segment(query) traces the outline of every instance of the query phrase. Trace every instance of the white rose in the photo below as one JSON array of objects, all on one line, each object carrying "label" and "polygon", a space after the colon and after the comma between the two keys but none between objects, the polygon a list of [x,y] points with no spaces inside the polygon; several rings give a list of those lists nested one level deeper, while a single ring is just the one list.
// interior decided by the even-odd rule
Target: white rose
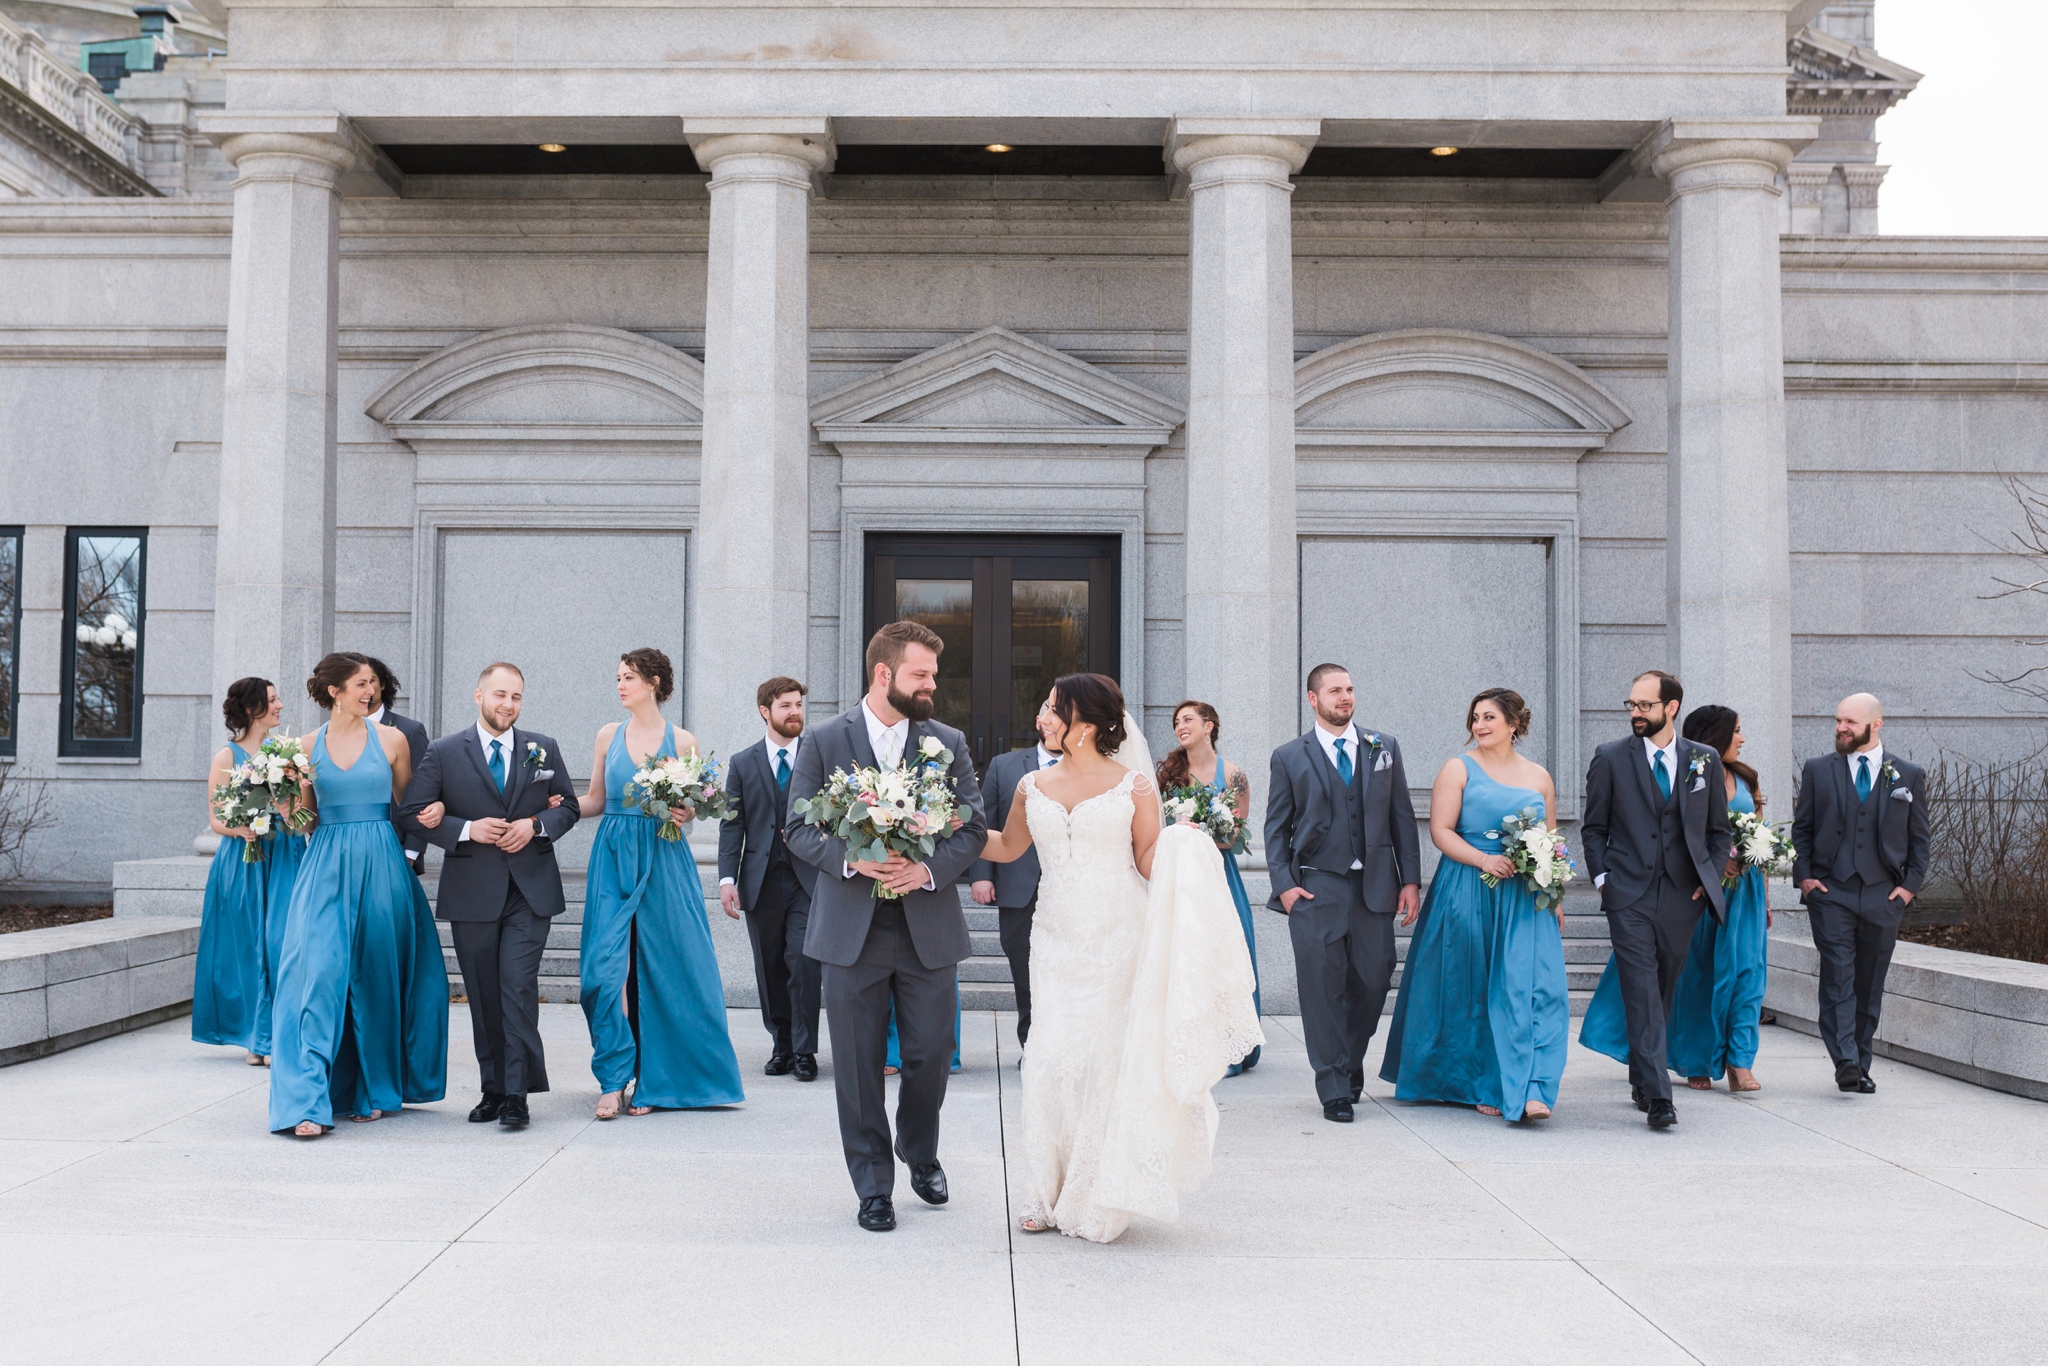
[{"label": "white rose", "polygon": [[944,746],[936,737],[926,736],[921,739],[919,750],[924,757],[935,759],[943,752]]}]

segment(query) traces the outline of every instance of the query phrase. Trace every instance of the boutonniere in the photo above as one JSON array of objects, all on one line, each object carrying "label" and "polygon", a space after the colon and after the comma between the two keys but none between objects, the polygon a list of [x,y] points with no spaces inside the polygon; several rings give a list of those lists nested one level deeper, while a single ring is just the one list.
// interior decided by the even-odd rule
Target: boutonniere
[{"label": "boutonniere", "polygon": [[547,749],[536,742],[529,741],[526,746],[523,763],[529,770],[533,770],[536,778],[543,780],[552,778],[553,772],[545,767],[548,757]]},{"label": "boutonniere", "polygon": [[1706,754],[1695,752],[1690,758],[1687,768],[1688,775],[1697,778],[1701,778],[1706,774],[1709,762]]},{"label": "boutonniere", "polygon": [[1362,740],[1366,748],[1367,757],[1371,759],[1370,770],[1375,772],[1392,766],[1391,756],[1385,749],[1381,735],[1374,732],[1361,732]]},{"label": "boutonniere", "polygon": [[1891,760],[1887,758],[1880,767],[1880,775],[1888,784],[1897,785],[1901,780],[1901,776]]},{"label": "boutonniere", "polygon": [[949,767],[953,756],[936,736],[925,736],[920,739],[918,752],[921,760],[926,763]]}]

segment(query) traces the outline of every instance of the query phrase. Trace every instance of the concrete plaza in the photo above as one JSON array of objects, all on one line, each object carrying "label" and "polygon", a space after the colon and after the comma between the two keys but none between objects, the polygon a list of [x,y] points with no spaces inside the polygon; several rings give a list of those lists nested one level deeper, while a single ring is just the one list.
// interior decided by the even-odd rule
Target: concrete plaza
[{"label": "concrete plaza", "polygon": [[1756,1096],[1679,1093],[1680,1129],[1652,1135],[1628,1101],[1624,1069],[1574,1046],[1556,1119],[1516,1128],[1461,1109],[1399,1105],[1376,1079],[1352,1127],[1321,1120],[1294,1019],[1270,1018],[1264,1065],[1218,1088],[1224,1112],[1214,1174],[1174,1227],[1141,1224],[1110,1248],[1015,1232],[1018,1076],[1009,1018],[969,1014],[942,1147],[954,1201],[932,1211],[899,1182],[897,1233],[861,1233],[837,1145],[829,1070],[814,1086],[760,1076],[767,1041],[750,1011],[729,1016],[749,1085],[745,1107],[593,1123],[586,1032],[575,1006],[544,1007],[555,1091],[533,1099],[534,1126],[518,1134],[463,1123],[475,1079],[464,1011],[452,1019],[451,1099],[309,1144],[264,1133],[266,1073],[188,1039],[183,1020],[0,1071],[0,1361],[14,1366],[121,1361],[233,1363],[722,1361],[946,1363],[1379,1361],[1709,1363],[2038,1362],[2048,1334],[2048,1106],[1880,1061],[1876,1097],[1840,1096],[1814,1039],[1766,1028]]}]

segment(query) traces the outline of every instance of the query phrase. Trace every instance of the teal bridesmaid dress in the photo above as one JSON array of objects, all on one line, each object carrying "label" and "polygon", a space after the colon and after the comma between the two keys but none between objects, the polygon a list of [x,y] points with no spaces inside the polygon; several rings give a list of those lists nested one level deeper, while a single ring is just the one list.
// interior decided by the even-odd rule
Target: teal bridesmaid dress
[{"label": "teal bridesmaid dress", "polygon": [[[1254,1011],[1260,1013],[1257,954],[1253,916],[1247,893],[1235,855],[1226,849],[1222,853],[1226,880],[1241,923],[1254,973]],[[1219,749],[1214,781],[1211,785],[1219,800],[1228,802],[1227,769]],[[1241,1062],[1230,1064],[1227,1075],[1236,1076],[1257,1066],[1262,1050],[1256,1046]]]},{"label": "teal bridesmaid dress", "polygon": [[[1551,912],[1538,909],[1525,879],[1514,878],[1488,889],[1478,868],[1444,858],[1433,879],[1407,957],[1380,1076],[1396,1084],[1396,1099],[1493,1106],[1516,1122],[1532,1099],[1554,1108],[1569,1042],[1569,996],[1559,925]],[[1462,755],[1468,773],[1457,833],[1483,853],[1499,852],[1500,840],[1487,834],[1509,816],[1544,805],[1540,792],[1504,785],[1490,778],[1471,755]]]},{"label": "teal bridesmaid dress", "polygon": [[[887,1067],[901,1070],[900,1044],[893,1001],[893,997],[889,1014],[885,1063]],[[949,1067],[949,1073],[962,1071],[962,1061],[960,1049],[962,1011],[958,1002],[957,979],[956,980],[956,1014],[954,1036],[954,1047]]]},{"label": "teal bridesmaid dress", "polygon": [[389,822],[392,770],[373,731],[353,767],[344,770],[329,756],[323,725],[313,746],[318,820],[299,866],[282,943],[273,1016],[274,1049],[269,1102],[269,1127],[279,1133],[307,1121],[331,1126],[336,1114],[361,1115],[444,1099],[449,985],[430,906]]},{"label": "teal bridesmaid dress", "polygon": [[[239,1046],[258,1056],[271,1055],[274,987],[292,892],[308,838],[286,832],[280,819],[260,842],[262,862],[245,861],[243,839],[223,837],[210,867],[204,897],[193,994],[192,1037],[198,1043]],[[229,743],[235,766],[251,757],[239,744]]]},{"label": "teal bridesmaid dress", "polygon": [[[1767,893],[1762,871],[1747,867],[1736,886],[1727,892],[1725,927],[1708,914],[1700,916],[1673,998],[1667,1024],[1667,1066],[1678,1075],[1719,1080],[1730,1067],[1752,1069],[1758,1048],[1758,1027],[1766,986]],[[1611,956],[1581,1025],[1580,1044],[1624,1063],[1629,1061],[1626,1023],[1615,964]],[[1752,813],[1757,809],[1747,785],[1738,781],[1729,812]]]},{"label": "teal bridesmaid dress", "polygon": [[[620,1091],[637,1078],[632,1105],[679,1109],[735,1104],[745,1100],[737,1059],[729,1036],[723,988],[694,856],[687,840],[660,840],[657,821],[624,799],[635,769],[620,723],[605,758],[606,807],[590,858],[580,957],[581,1002],[593,1042],[592,1070],[602,1092]],[[675,756],[674,727],[668,726],[657,757]]]}]

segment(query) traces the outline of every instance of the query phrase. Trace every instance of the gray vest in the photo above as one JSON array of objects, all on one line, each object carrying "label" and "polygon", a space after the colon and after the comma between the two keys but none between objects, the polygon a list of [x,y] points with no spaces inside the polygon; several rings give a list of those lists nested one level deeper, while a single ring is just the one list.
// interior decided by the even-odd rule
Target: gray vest
[{"label": "gray vest", "polygon": [[[1341,787],[1344,797],[1343,819],[1333,823],[1327,845],[1317,855],[1317,867],[1334,872],[1348,871],[1354,862],[1362,863],[1368,845],[1364,830],[1364,760],[1353,754],[1353,780],[1349,785]],[[1355,732],[1346,750],[1357,748]]]},{"label": "gray vest", "polygon": [[1659,812],[1659,835],[1660,861],[1666,875],[1675,886],[1688,891],[1701,884],[1686,841],[1681,807],[1679,802],[1680,784],[1686,778],[1682,771],[1674,776],[1671,797],[1664,802]]},{"label": "gray vest", "polygon": [[[1889,881],[1879,857],[1878,802],[1877,791],[1882,776],[1873,768],[1871,795],[1855,805],[1844,838],[1838,848],[1831,874],[1837,880],[1859,877],[1864,885],[1879,885]],[[1854,800],[1855,756],[1850,756],[1848,795]]]}]

